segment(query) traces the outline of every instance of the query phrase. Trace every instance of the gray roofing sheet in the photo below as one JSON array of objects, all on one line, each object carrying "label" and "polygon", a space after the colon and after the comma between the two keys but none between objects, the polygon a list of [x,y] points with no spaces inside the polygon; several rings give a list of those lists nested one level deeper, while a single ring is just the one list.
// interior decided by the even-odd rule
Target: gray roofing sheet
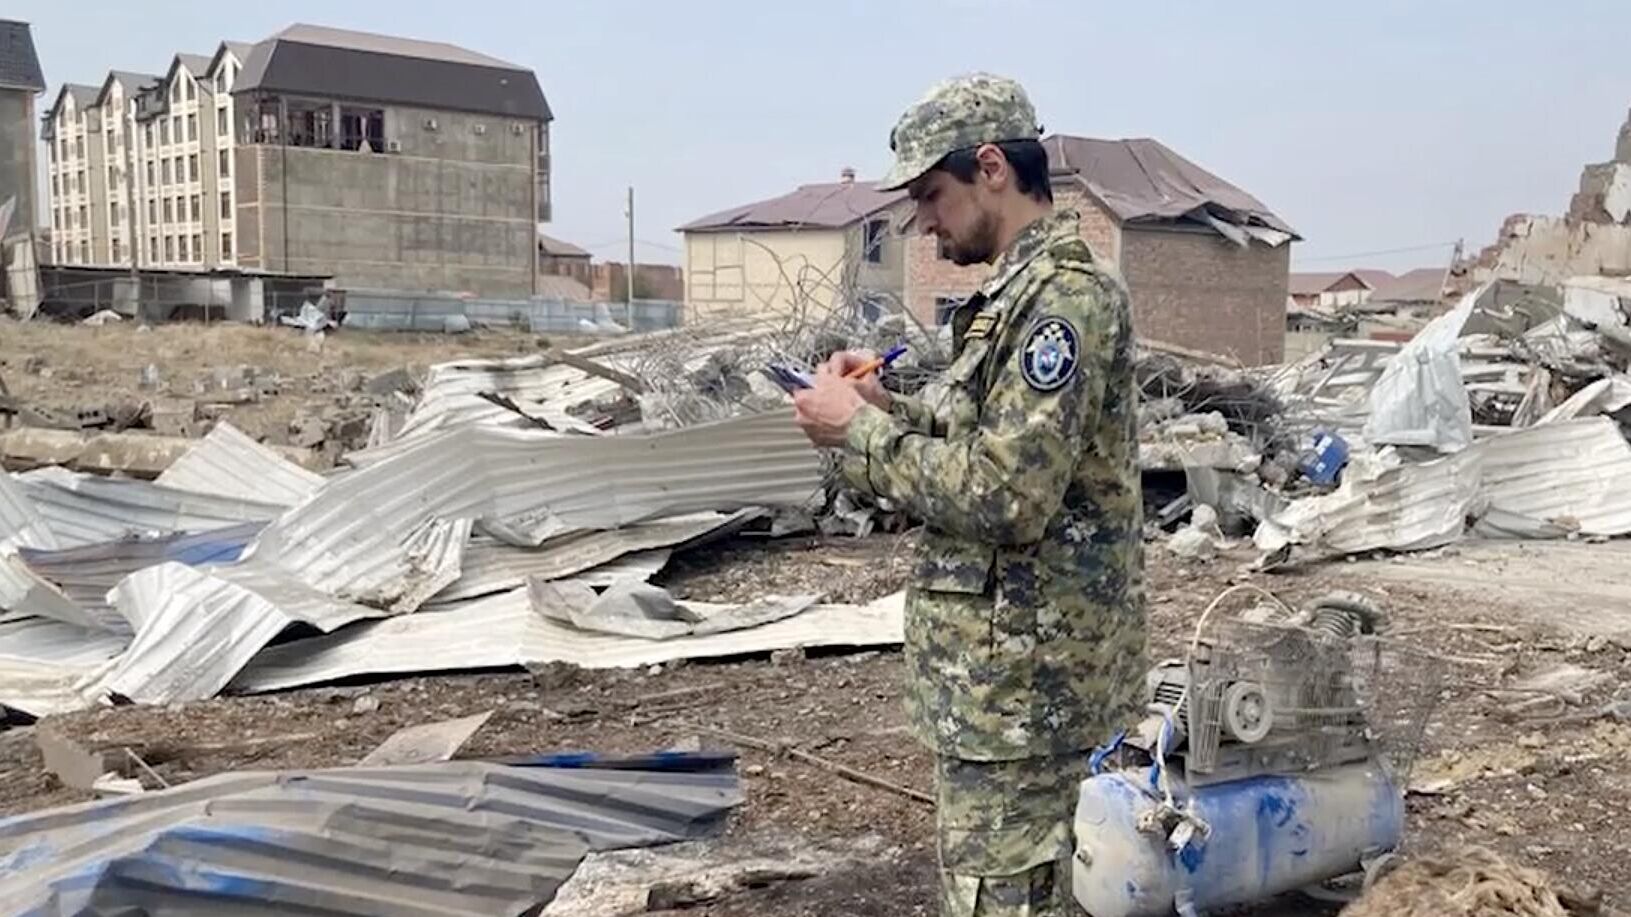
[{"label": "gray roofing sheet", "polygon": [[458,761],[413,766],[222,774],[160,791],[32,813],[0,821],[0,912],[21,915],[146,913],[185,917],[221,914],[303,914],[434,917],[452,914],[521,914],[548,902],[588,851],[672,842],[710,834],[742,799],[738,778],[727,770],[701,773],[523,767]]}]

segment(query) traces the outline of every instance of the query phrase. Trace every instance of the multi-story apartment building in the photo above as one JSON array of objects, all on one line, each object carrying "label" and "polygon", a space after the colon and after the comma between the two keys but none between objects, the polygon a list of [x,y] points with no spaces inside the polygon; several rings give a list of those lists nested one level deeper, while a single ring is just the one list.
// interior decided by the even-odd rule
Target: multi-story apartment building
[{"label": "multi-story apartment building", "polygon": [[66,86],[46,116],[45,138],[60,154],[51,164],[54,258],[59,262],[209,270],[224,267],[331,275],[342,285],[525,296],[537,290],[536,224],[549,218],[549,107],[532,72],[455,46],[298,25],[255,45],[224,41],[211,56],[178,53],[162,76],[114,71],[99,88]]}]

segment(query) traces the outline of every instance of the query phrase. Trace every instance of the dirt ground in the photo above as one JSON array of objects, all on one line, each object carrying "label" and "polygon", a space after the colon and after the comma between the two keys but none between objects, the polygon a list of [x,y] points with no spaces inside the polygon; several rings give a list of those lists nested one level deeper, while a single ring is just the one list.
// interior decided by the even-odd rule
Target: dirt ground
[{"label": "dirt ground", "polygon": [[[1631,909],[1631,833],[1622,814],[1631,802],[1631,706],[1604,716],[1603,705],[1623,698],[1631,663],[1630,546],[1623,544],[1467,544],[1413,557],[1327,563],[1268,574],[1250,572],[1244,547],[1205,564],[1177,560],[1156,544],[1150,552],[1152,657],[1177,655],[1209,602],[1230,586],[1249,584],[1297,605],[1334,588],[1363,592],[1388,611],[1391,632],[1438,667],[1401,673],[1401,685],[1437,704],[1410,776],[1408,842],[1412,850],[1452,852],[1477,844],[1548,872],[1583,897],[1602,890],[1609,904]],[[352,764],[401,726],[494,711],[461,755],[479,757],[550,751],[640,752],[679,746],[732,747],[736,737],[810,753],[916,791],[930,791],[931,758],[905,731],[899,652],[870,650],[698,662],[634,671],[493,672],[351,684],[153,708],[105,708],[0,731],[0,816],[81,801],[87,794],[63,786],[42,767],[35,731],[53,730],[87,744],[132,751],[168,784],[229,770],[335,766]],[[509,332],[460,336],[333,333],[318,348],[290,329],[170,325],[151,328],[22,325],[0,319],[0,374],[23,401],[61,407],[147,394],[192,398],[220,369],[247,366],[276,381],[256,402],[229,406],[222,417],[257,437],[284,443],[294,416],[344,400],[372,375],[458,358],[536,353],[549,342]],[[933,812],[908,795],[864,785],[789,755],[739,747],[746,801],[705,854],[726,863],[778,849],[860,850],[823,874],[737,893],[685,912],[722,917],[931,914],[934,882]],[[902,585],[913,538],[893,535],[862,539],[740,537],[681,553],[658,580],[683,598],[738,600],[770,592],[821,592],[831,601],[865,602]],[[1510,692],[1520,681],[1564,666],[1599,677],[1591,685]],[[1299,899],[1253,910],[1258,917],[1332,912]],[[1249,591],[1232,597],[1219,613],[1238,611],[1257,600]],[[159,366],[159,390],[138,387],[148,365]]]},{"label": "dirt ground", "polygon": [[[330,331],[318,344],[296,329],[228,324],[161,324],[142,329],[126,323],[97,326],[16,321],[0,317],[0,372],[13,396],[25,404],[64,411],[119,402],[185,399],[199,404],[205,420],[223,419],[259,440],[278,445],[292,444],[290,424],[304,413],[364,412],[389,402],[362,390],[369,379],[405,367],[418,378],[433,363],[473,357],[510,357],[540,353],[551,345],[550,339],[514,331],[478,331],[461,335],[392,333],[350,330]],[[156,385],[143,385],[143,372],[151,366],[157,373]],[[589,343],[589,339],[560,339],[567,346]],[[235,392],[249,395],[248,403],[233,403]]]}]

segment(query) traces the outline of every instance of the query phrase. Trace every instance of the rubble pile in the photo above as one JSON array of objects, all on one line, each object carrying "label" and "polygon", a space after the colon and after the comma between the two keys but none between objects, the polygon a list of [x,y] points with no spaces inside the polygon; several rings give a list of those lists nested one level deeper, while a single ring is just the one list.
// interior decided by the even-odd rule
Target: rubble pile
[{"label": "rubble pile", "polygon": [[[750,527],[774,535],[813,530],[865,534],[906,520],[838,488],[836,476],[791,420],[790,397],[765,370],[774,361],[808,371],[836,349],[909,346],[888,384],[914,392],[945,362],[946,340],[902,320],[850,321],[836,313],[816,322],[741,321],[615,339],[577,350],[439,364],[423,376],[342,372],[304,386],[331,396],[326,406],[298,411],[290,424],[293,453],[244,433],[210,408],[273,395],[286,381],[247,365],[222,368],[193,383],[186,408],[154,398],[152,415],[202,439],[151,437],[168,445],[114,466],[57,461],[43,449],[20,473],[0,475],[0,706],[33,716],[117,702],[162,704],[210,697],[220,692],[272,690],[359,675],[565,662],[588,667],[625,666],[807,646],[891,644],[902,639],[899,596],[866,605],[825,604],[821,595],[767,596],[732,606],[685,601],[648,582],[674,553]],[[316,634],[272,646],[291,627]],[[161,367],[148,375],[168,395]]]}]

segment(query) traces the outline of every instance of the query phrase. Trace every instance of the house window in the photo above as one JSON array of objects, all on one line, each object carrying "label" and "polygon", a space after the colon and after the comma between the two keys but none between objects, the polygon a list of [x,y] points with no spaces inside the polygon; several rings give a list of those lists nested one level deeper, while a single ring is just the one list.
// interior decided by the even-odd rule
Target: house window
[{"label": "house window", "polygon": [[189,101],[195,99],[195,89],[193,83],[189,80],[183,77],[181,81],[183,88],[184,98]]},{"label": "house window", "polygon": [[192,237],[193,261],[202,261],[204,258],[201,239],[201,235],[195,233]]},{"label": "house window", "polygon": [[167,158],[162,161],[162,168],[163,182],[166,186],[172,183],[172,173],[171,160]]},{"label": "house window", "polygon": [[221,257],[225,260],[230,260],[233,258],[232,247],[232,233],[224,231],[221,235]]},{"label": "house window", "polygon": [[187,114],[186,119],[187,140],[191,141],[195,141],[199,139],[199,135],[197,125],[197,114]]},{"label": "house window", "polygon": [[88,209],[86,205],[80,205],[78,213],[79,226],[83,228],[89,228]]},{"label": "house window", "polygon": [[121,243],[119,239],[115,238],[111,240],[111,260],[115,262],[122,260],[122,254]]},{"label": "house window", "polygon": [[146,181],[148,186],[155,185],[155,163],[151,160],[146,161]]},{"label": "house window", "polygon": [[189,177],[189,181],[194,182],[199,181],[199,155],[195,153],[189,155],[188,159]]},{"label": "house window", "polygon": [[164,222],[169,223],[174,221],[174,215],[172,199],[166,197],[163,202]]},{"label": "house window", "polygon": [[159,250],[157,237],[149,237],[149,261],[156,264],[159,260]]},{"label": "house window", "polygon": [[171,142],[170,123],[168,120],[160,120],[160,145],[167,145]]},{"label": "house window", "polygon": [[290,102],[287,108],[288,144],[296,146],[327,148],[332,147],[333,123],[333,108],[327,103],[302,103]]},{"label": "house window", "polygon": [[154,143],[154,131],[152,123],[147,123],[144,128],[145,143],[148,148],[152,147]]},{"label": "house window", "polygon": [[224,219],[230,219],[232,216],[231,193],[227,191],[220,192],[220,216]]},{"label": "house window", "polygon": [[120,210],[118,202],[112,202],[109,206],[109,214],[110,226],[116,226],[121,222],[120,217]]},{"label": "house window", "polygon": [[176,82],[172,83],[170,94],[172,102],[179,102],[181,99],[181,80],[178,79]]},{"label": "house window", "polygon": [[118,172],[115,166],[110,165],[108,168],[108,183],[111,189],[118,184]]},{"label": "house window", "polygon": [[184,235],[177,236],[178,242],[178,260],[182,262],[190,261],[188,236]]},{"label": "house window", "polygon": [[166,236],[164,239],[164,261],[168,263],[174,261],[175,236]]},{"label": "house window", "polygon": [[76,173],[76,186],[75,191],[78,193],[88,193],[89,189],[85,171],[81,170]]},{"label": "house window", "polygon": [[158,223],[157,212],[157,202],[150,198],[148,201],[148,220],[150,224]]},{"label": "house window", "polygon": [[75,137],[75,155],[79,158],[83,158],[85,154],[84,147],[84,136]]},{"label": "house window", "polygon": [[88,241],[80,241],[80,261],[83,263],[90,263],[90,249]]},{"label": "house window", "polygon": [[365,142],[371,152],[384,152],[384,113],[382,109],[369,109],[345,107],[340,110],[340,147],[347,150],[360,150]]},{"label": "house window", "polygon": [[52,174],[52,194],[60,196],[60,183],[58,174]]},{"label": "house window", "polygon": [[192,222],[197,222],[201,220],[201,195],[193,194],[190,199],[190,217]]},{"label": "house window", "polygon": [[52,213],[52,226],[54,230],[61,230],[61,224],[60,211],[53,208]]},{"label": "house window", "polygon": [[174,159],[174,171],[176,183],[180,184],[187,181],[185,169],[185,161],[183,157],[178,155]]},{"label": "house window", "polygon": [[229,118],[227,110],[224,106],[217,109],[217,122],[216,127],[218,136],[223,136],[227,134],[229,130]]},{"label": "house window", "polygon": [[225,150],[218,151],[218,174],[222,177],[226,177],[230,176],[230,160],[229,151]]},{"label": "house window", "polygon": [[953,296],[936,296],[935,301],[935,325],[945,325],[949,323],[953,314],[963,302],[961,298]]},{"label": "house window", "polygon": [[185,135],[183,131],[183,123],[180,115],[176,115],[171,117],[171,131],[175,143],[179,145],[185,141]]},{"label": "house window", "polygon": [[864,229],[863,253],[866,263],[877,264],[882,263],[882,253],[884,241],[889,221],[882,219],[866,222]]}]

